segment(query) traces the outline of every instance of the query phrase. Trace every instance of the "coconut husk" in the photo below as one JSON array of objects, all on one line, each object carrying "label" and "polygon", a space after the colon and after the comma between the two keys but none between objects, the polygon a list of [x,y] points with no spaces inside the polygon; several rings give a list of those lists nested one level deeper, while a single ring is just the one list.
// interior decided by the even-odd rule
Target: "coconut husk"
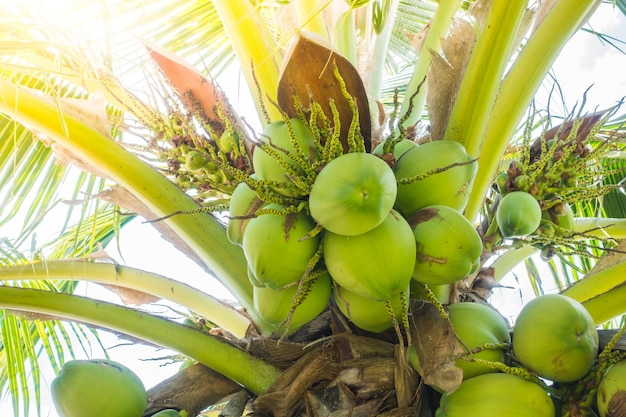
[{"label": "coconut husk", "polygon": [[304,408],[305,393],[311,388],[333,380],[339,371],[336,365],[328,356],[328,352],[320,347],[309,352],[285,371],[281,375],[272,387],[254,401],[252,408],[255,413],[261,415],[270,415],[276,417],[286,417],[294,415],[298,409]]},{"label": "coconut husk", "polygon": [[203,365],[198,363],[183,369],[176,374],[148,390],[148,405],[143,416],[149,416],[161,410],[170,408],[188,411],[190,416],[194,416],[204,409],[241,390],[240,386],[222,375]]},{"label": "coconut husk", "polygon": [[426,384],[440,388],[443,392],[452,391],[458,387],[462,381],[463,373],[461,369],[455,366],[456,358],[464,352],[459,344],[450,322],[442,317],[437,309],[429,302],[415,301],[412,310],[411,323],[413,345],[418,357],[421,369],[420,374]]},{"label": "coconut husk", "polygon": [[429,118],[431,126],[430,131],[432,140],[438,140],[442,139],[448,124],[449,119],[473,48],[476,41],[474,29],[470,23],[459,18],[453,22],[449,36],[442,40],[441,46],[443,55],[431,50],[431,65],[427,79],[428,81],[427,103]]},{"label": "coconut husk", "polygon": [[[385,410],[413,409],[419,380],[415,372],[398,365],[406,362],[399,359],[396,345],[376,338],[348,333],[341,333],[314,344],[299,345],[306,353],[288,367],[268,392],[255,399],[252,406],[255,415],[279,416],[308,415],[316,416],[373,415]],[[282,348],[295,354],[298,344]],[[273,354],[273,350],[267,342],[262,342],[268,353]],[[281,341],[278,346],[286,343]]]}]

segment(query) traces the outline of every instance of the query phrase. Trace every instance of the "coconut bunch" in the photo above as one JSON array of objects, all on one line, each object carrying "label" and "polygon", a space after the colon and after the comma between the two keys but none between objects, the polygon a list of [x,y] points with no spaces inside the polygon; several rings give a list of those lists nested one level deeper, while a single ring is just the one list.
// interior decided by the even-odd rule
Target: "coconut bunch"
[{"label": "coconut bunch", "polygon": [[[384,138],[373,148],[360,123],[358,99],[346,86],[339,56],[332,69],[335,85],[340,85],[341,97],[331,100],[327,110],[310,91],[307,102],[288,87],[279,97],[292,97],[293,107],[282,106],[283,120],[274,121],[257,137],[253,158],[254,175],[244,176],[230,200],[228,236],[232,243],[243,246],[258,315],[272,326],[277,337],[287,337],[312,321],[330,306],[355,331],[370,335],[395,330],[399,364],[406,353],[411,370],[441,396],[435,416],[502,415],[554,416],[557,409],[590,409],[605,369],[624,358],[610,353],[617,338],[600,351],[598,333],[592,318],[580,303],[561,295],[540,297],[524,308],[512,332],[503,318],[486,304],[449,302],[449,285],[468,279],[478,271],[484,243],[473,224],[463,216],[477,163],[458,142],[445,140],[418,142],[400,136]],[[563,141],[541,144],[537,153],[530,145],[506,171],[507,180],[499,188],[499,205],[492,223],[501,239],[524,238],[538,232],[541,222],[557,224],[565,203],[591,197],[579,194],[594,180],[592,160],[611,149],[610,140],[592,148],[590,143],[603,122],[598,120],[579,141],[580,122],[573,122]],[[451,342],[446,358],[433,358],[432,352]],[[435,336],[433,322],[449,330],[449,337]],[[436,314],[427,318],[418,313],[429,304]],[[424,333],[441,345],[429,345],[423,338]],[[262,409],[265,399],[263,395],[254,403]],[[353,118],[342,120],[343,107]],[[581,386],[595,387],[581,395]],[[454,377],[443,369],[452,366]],[[536,222],[529,229],[523,222]]]},{"label": "coconut bunch", "polygon": [[602,134],[601,130],[615,109],[604,111],[574,118],[556,127],[544,131],[538,138],[531,140],[531,126],[534,121],[530,118],[521,144],[510,159],[505,162],[503,171],[497,176],[494,187],[496,191],[495,203],[490,207],[495,213],[485,239],[493,243],[508,239],[522,239],[529,241],[542,249],[545,257],[551,257],[555,252],[576,251],[574,240],[585,236],[584,231],[576,231],[572,206],[577,203],[600,197],[614,190],[618,186],[611,184],[602,184],[602,178],[618,173],[604,168],[601,163],[607,155],[617,149],[615,140]]},{"label": "coconut bunch", "polygon": [[[597,160],[612,149],[611,140],[597,140],[606,115],[576,119],[532,141],[529,127],[513,162],[509,161],[495,183],[496,197],[487,217],[490,225],[480,231],[463,215],[477,170],[477,162],[458,141],[420,138],[402,128],[387,137],[371,118],[370,109],[380,107],[368,99],[356,68],[333,50],[302,32],[288,48],[278,87],[276,104],[283,118],[269,120],[261,132],[250,134],[218,91],[203,92],[178,86],[187,113],[170,126],[159,149],[176,183],[196,196],[208,211],[228,209],[227,238],[243,250],[253,291],[254,315],[268,324],[262,343],[296,344],[278,384],[252,402],[252,410],[261,415],[326,415],[318,398],[341,394],[346,410],[364,406],[370,415],[389,408],[411,416],[419,409],[437,410],[436,416],[513,415],[554,416],[556,409],[595,409],[595,395],[606,371],[624,358],[607,347],[601,350],[593,321],[581,305],[565,297],[542,297],[525,308],[513,330],[497,311],[482,303],[459,302],[453,295],[461,282],[473,280],[484,258],[484,247],[505,241],[533,239],[532,244],[549,246],[572,233],[573,217],[569,204],[597,196],[609,188],[594,187],[599,177]],[[303,352],[300,344],[333,335],[313,352]],[[423,388],[431,403],[415,403],[414,394]],[[162,53],[156,59],[167,74],[168,62]],[[362,370],[358,378],[350,377],[355,366]],[[389,120],[390,126],[400,126],[399,120]]]},{"label": "coconut bunch", "polygon": [[[452,389],[435,383],[428,375],[430,365],[419,351],[439,335],[433,328],[446,330],[436,309],[422,308],[414,311],[415,328],[427,331],[424,321],[433,327],[426,337],[418,340],[409,352],[411,363],[433,390],[430,394],[422,388],[422,401],[437,401],[435,416],[446,417],[460,416],[507,415],[553,417],[559,409],[564,415],[579,416],[596,414],[602,417],[620,415],[624,410],[626,353],[615,349],[625,329],[619,331],[600,349],[601,340],[589,313],[577,302],[563,295],[553,294],[536,298],[523,308],[511,336],[502,317],[485,304],[461,302],[449,305],[449,322],[468,349],[459,354],[454,364],[462,374],[461,381]],[[303,352],[299,345],[287,342],[284,351],[296,356],[274,387],[257,398],[250,407],[237,394],[226,406],[232,408],[237,403],[241,414],[246,409],[260,415],[292,415],[297,409],[305,408],[307,415],[325,415],[325,395],[338,399],[335,411],[360,410],[370,415],[381,409],[398,405],[384,393],[392,387],[397,376],[397,359],[393,345],[385,340],[342,333],[327,344]],[[139,378],[128,368],[108,359],[68,361],[51,384],[52,398],[61,417],[100,416],[140,417],[149,403],[147,393]],[[405,402],[401,415],[414,415],[421,406],[412,404],[411,396],[418,387],[414,374],[400,390],[396,384],[397,403]],[[184,417],[188,414],[175,405],[149,414],[160,417]],[[314,390],[307,389],[313,383],[318,384],[326,382]],[[252,340],[250,347],[254,352],[259,346]],[[357,377],[353,371],[355,366],[362,371]],[[343,356],[352,358],[333,362]]]},{"label": "coconut bunch", "polygon": [[[327,77],[329,81],[315,84],[336,86],[334,91],[310,91],[306,101],[297,92],[296,86],[308,85],[300,69],[284,68],[278,95],[284,120],[272,121],[256,139],[252,162],[254,173],[250,175],[231,168],[232,175],[242,180],[231,196],[227,229],[229,239],[242,247],[248,263],[250,281],[254,285],[256,312],[284,335],[292,332],[318,315],[331,300],[353,324],[366,331],[380,332],[403,323],[408,328],[407,314],[412,285],[421,290],[425,285],[441,286],[463,279],[477,271],[483,244],[475,228],[463,215],[477,164],[457,141],[435,141],[422,144],[400,137],[387,137],[372,150],[369,119],[364,127],[360,110],[368,104],[365,92],[345,81],[355,79],[355,68],[339,55],[332,55],[331,65],[311,71],[311,75]],[[326,57],[329,50],[302,35],[290,52],[288,63],[305,50],[323,49]]]},{"label": "coconut bunch", "polygon": [[127,145],[140,157],[148,160],[159,169],[175,184],[190,195],[209,212],[224,211],[225,205],[240,180],[232,175],[233,170],[249,175],[252,171],[251,146],[248,127],[232,107],[227,97],[217,84],[203,75],[179,57],[162,47],[145,42],[146,47],[155,65],[159,76],[151,78],[153,92],[160,100],[159,108],[164,108],[162,113],[142,104],[138,98],[134,104],[140,109],[136,115],[138,122],[136,126],[127,120],[126,130],[145,142]]}]

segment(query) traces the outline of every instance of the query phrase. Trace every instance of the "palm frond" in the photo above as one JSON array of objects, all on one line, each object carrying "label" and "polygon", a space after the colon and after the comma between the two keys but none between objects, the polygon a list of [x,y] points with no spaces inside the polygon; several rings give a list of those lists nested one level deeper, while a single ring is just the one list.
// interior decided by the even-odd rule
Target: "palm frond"
[{"label": "palm frond", "polygon": [[[147,39],[175,52],[196,67],[215,77],[231,64],[235,57],[234,53],[212,2],[199,1],[195,2],[156,2],[161,4],[152,3],[150,7],[159,10],[158,14],[152,13],[146,14],[152,18],[156,18],[152,27],[147,27],[142,35]],[[141,2],[145,5],[150,3]]]},{"label": "palm frond", "polygon": [[[39,414],[41,410],[41,370],[43,362],[57,372],[68,357],[75,357],[76,344],[82,346],[85,352],[94,352],[94,347],[106,354],[98,339],[96,331],[75,323],[69,324],[43,317],[19,314],[6,310],[0,310],[0,369],[4,369],[0,376],[0,392],[8,393],[14,412],[14,416],[26,415],[34,408]],[[72,293],[77,285],[74,281],[51,282],[47,281],[33,281],[16,283],[3,282],[2,285],[17,285],[30,288],[44,289],[50,291]],[[27,265],[30,261],[6,239],[0,241],[0,265],[6,266],[19,265]]]},{"label": "palm frond", "polygon": [[437,7],[437,3],[430,0],[401,0],[398,5],[396,16],[389,45],[389,53],[386,60],[387,71],[391,74],[399,74],[408,66],[412,65],[417,57],[417,51],[414,45],[411,41],[413,37],[420,33],[431,19]]}]

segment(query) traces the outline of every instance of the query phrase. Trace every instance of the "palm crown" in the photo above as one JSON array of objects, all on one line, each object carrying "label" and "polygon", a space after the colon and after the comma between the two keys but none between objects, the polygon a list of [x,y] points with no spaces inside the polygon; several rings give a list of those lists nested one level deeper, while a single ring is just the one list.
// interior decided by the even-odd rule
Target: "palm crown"
[{"label": "palm crown", "polygon": [[[193,3],[159,2],[84,6],[79,12],[86,22],[104,20],[109,49],[91,45],[70,29],[60,30],[30,17],[17,21],[5,18],[6,32],[0,44],[0,103],[2,142],[0,148],[1,225],[22,224],[15,236],[2,236],[0,264],[1,384],[10,393],[15,410],[30,408],[29,383],[40,396],[39,362],[47,359],[57,371],[72,353],[69,339],[96,340],[94,328],[110,329],[181,353],[217,373],[206,378],[237,383],[255,396],[256,411],[286,415],[303,411],[303,393],[325,376],[308,374],[312,365],[331,361],[318,351],[302,360],[302,346],[328,336],[329,325],[341,349],[371,349],[413,371],[392,385],[396,409],[437,408],[411,397],[419,379],[445,390],[460,384],[439,372],[455,356],[468,354],[463,341],[433,360],[417,334],[451,324],[444,306],[470,300],[486,302],[492,287],[524,260],[533,285],[538,286],[537,253],[546,260],[558,289],[584,306],[598,326],[617,327],[624,311],[622,283],[623,196],[618,190],[624,166],[620,156],[623,128],[619,105],[591,113],[582,108],[564,116],[562,124],[548,109],[536,109],[532,99],[565,42],[590,19],[599,1],[556,1],[534,6],[525,1],[493,2],[364,1],[358,2],[307,0],[286,2],[235,0]],[[464,202],[453,210],[477,237],[476,264],[450,281],[420,281],[405,299],[398,290],[367,303],[379,302],[396,330],[356,340],[343,297],[335,277],[330,303],[330,255],[314,244],[288,302],[288,319],[270,323],[260,304],[259,273],[250,273],[251,257],[237,226],[266,216],[309,215],[309,198],[323,169],[345,153],[375,153],[376,146],[399,188],[445,173],[449,187],[464,168]],[[101,261],[99,248],[115,240],[120,229],[136,216],[147,219],[168,240],[226,287],[238,303],[235,308],[186,284],[157,274]],[[124,288],[142,304],[165,298],[211,324],[183,325],[131,307],[75,296],[77,280]],[[460,145],[462,155],[423,172],[401,175],[399,145],[403,139],[419,145],[444,141]],[[237,65],[250,92],[252,112],[241,113],[213,78]],[[293,122],[286,123],[286,145],[276,146],[261,133],[273,122],[297,119],[311,131],[311,149],[297,142]],[[233,193],[243,183],[264,204],[233,217]],[[329,288],[314,315],[296,326],[297,308],[314,299],[315,284],[325,280]],[[263,177],[256,158],[261,150],[287,172],[289,181]],[[28,244],[59,210],[63,226],[50,242]],[[531,197],[529,205],[520,200],[511,206],[525,208],[520,218],[496,210],[502,201],[518,192]],[[332,230],[316,215],[304,236],[326,241]],[[291,393],[283,409],[270,403],[297,379],[303,390]],[[141,39],[125,36],[124,18],[132,15]],[[434,311],[419,313],[409,305],[421,297]],[[216,403],[237,390],[237,385],[227,385],[212,398]],[[575,402],[591,410],[589,397],[570,396],[565,409]],[[413,227],[427,223],[395,206]],[[58,210],[69,183],[72,204]],[[605,368],[623,357],[619,352],[596,366]],[[199,403],[176,407],[199,413]],[[435,193],[444,182],[439,180],[423,193]],[[425,159],[437,162],[443,153],[431,152]],[[361,328],[379,330],[368,317]],[[360,403],[389,407],[368,397]],[[492,365],[508,374],[520,368]],[[290,157],[279,156],[284,147],[291,146]],[[619,343],[616,337],[608,344],[607,353]],[[252,348],[244,349],[242,340],[252,340]],[[325,199],[331,186],[320,187]],[[536,224],[529,225],[536,210]]]}]

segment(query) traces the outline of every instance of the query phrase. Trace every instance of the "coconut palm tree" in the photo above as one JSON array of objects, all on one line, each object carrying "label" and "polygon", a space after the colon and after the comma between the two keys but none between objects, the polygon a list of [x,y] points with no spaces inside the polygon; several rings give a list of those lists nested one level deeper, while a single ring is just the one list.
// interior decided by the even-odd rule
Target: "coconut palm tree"
[{"label": "coconut palm tree", "polygon": [[[0,173],[1,225],[12,233],[1,237],[0,338],[1,386],[11,397],[16,415],[39,405],[42,362],[57,373],[81,343],[98,344],[98,328],[180,353],[195,365],[150,390],[146,416],[166,407],[184,409],[193,415],[238,393],[245,398],[241,404],[259,414],[290,415],[348,412],[432,415],[440,402],[440,392],[455,391],[464,376],[456,359],[475,360],[476,352],[501,349],[511,358],[510,343],[469,348],[449,318],[449,305],[472,301],[488,305],[489,292],[514,268],[525,261],[531,283],[538,284],[540,254],[558,289],[584,307],[597,326],[622,328],[624,207],[621,193],[623,120],[619,105],[591,112],[582,106],[560,117],[533,104],[533,98],[565,43],[586,23],[599,5],[598,1],[507,2],[302,0],[290,2],[233,0],[208,2],[107,2],[83,5],[71,13],[92,26],[58,25],[33,11],[18,16],[18,4],[3,18],[0,70]],[[413,281],[409,298],[401,291],[366,300],[367,310],[379,305],[389,323],[381,333],[370,316],[357,325],[356,297],[351,302],[329,266],[331,255],[316,243],[295,283],[263,300],[250,249],[242,249],[241,223],[265,218],[309,216],[314,210],[309,201],[320,173],[342,155],[374,152],[387,162],[396,188],[435,179],[428,193],[451,186],[459,168],[470,175],[454,193],[466,196],[456,210],[480,239],[475,265],[449,283]],[[234,306],[184,283],[155,273],[113,263],[100,248],[116,240],[121,229],[137,216],[146,220],[178,249],[226,287],[236,302]],[[620,334],[602,333],[602,354],[580,384],[544,386],[570,416],[591,411],[601,371],[622,358]],[[428,143],[455,143],[466,156],[405,177],[399,175],[400,140],[424,147]],[[241,112],[216,79],[234,68],[241,72],[251,98],[251,111]],[[121,295],[121,304],[75,294],[79,281],[103,285]],[[259,149],[288,174],[289,181],[260,178]],[[538,377],[516,361],[489,361],[482,365],[534,381]],[[264,205],[236,212],[230,198],[242,184]],[[520,217],[497,209],[512,194],[533,196]],[[315,215],[301,239],[313,243],[334,232]],[[265,128],[286,120],[287,145],[272,144]],[[295,137],[296,123],[304,123],[314,141],[309,154]],[[170,319],[150,311],[150,305],[163,298],[177,307]],[[334,297],[325,292],[319,309],[310,307],[318,298],[315,285],[329,279],[331,271]],[[288,289],[284,314],[277,320],[264,304],[275,306]],[[414,227],[422,223],[409,211],[402,213]],[[388,241],[379,240],[371,255],[375,255]],[[50,241],[37,239],[54,228]],[[299,310],[311,315],[298,323]],[[625,11],[624,1],[614,1],[614,6]],[[438,160],[442,154],[431,153],[427,159]]]}]

